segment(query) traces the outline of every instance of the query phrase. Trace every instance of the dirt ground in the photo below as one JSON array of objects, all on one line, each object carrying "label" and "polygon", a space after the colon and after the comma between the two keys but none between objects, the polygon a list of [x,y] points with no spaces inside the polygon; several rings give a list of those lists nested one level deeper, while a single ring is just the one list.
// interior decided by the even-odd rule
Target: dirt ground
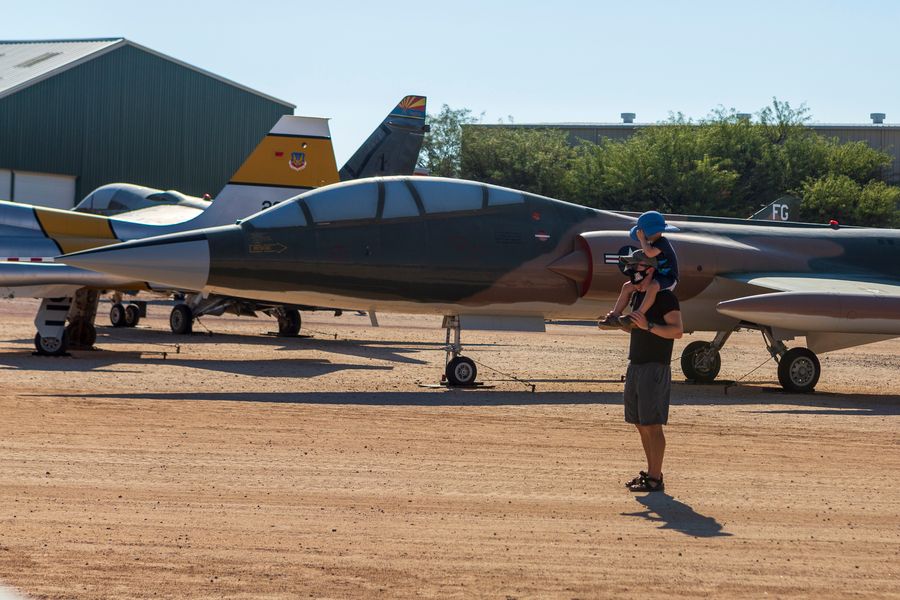
[{"label": "dirt ground", "polygon": [[[34,300],[0,303],[0,582],[34,598],[377,598],[391,597],[462,598],[733,597],[900,597],[900,390],[900,340],[825,355],[819,390],[810,396],[782,394],[758,333],[737,333],[723,351],[722,379],[741,379],[740,386],[675,384],[669,425],[665,494],[630,494],[622,484],[644,466],[638,436],[622,419],[621,397],[626,335],[552,323],[545,334],[463,332],[468,355],[477,360],[484,389],[451,390],[420,387],[438,381],[443,364],[439,318],[380,315],[381,328],[371,328],[363,315],[305,314],[304,337],[285,339],[260,334],[275,328],[271,319],[206,318],[203,324],[215,333],[176,338],[167,332],[168,308],[155,305],[137,330],[101,328],[96,350],[58,359],[32,356]],[[699,337],[686,335],[675,351]]]}]

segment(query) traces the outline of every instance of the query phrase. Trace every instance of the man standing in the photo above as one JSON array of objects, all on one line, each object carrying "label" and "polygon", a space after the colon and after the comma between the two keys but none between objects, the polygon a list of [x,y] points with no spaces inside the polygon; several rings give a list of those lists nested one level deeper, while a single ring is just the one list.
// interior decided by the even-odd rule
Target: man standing
[{"label": "man standing", "polygon": [[[662,289],[645,315],[635,311],[629,314],[631,327],[624,328],[630,331],[629,365],[626,374],[624,393],[625,421],[634,424],[638,430],[647,460],[647,471],[640,471],[639,475],[625,485],[633,492],[655,492],[664,490],[662,467],[666,443],[663,428],[668,419],[671,379],[670,365],[674,339],[682,338],[683,327],[679,303],[672,291]],[[632,310],[640,306],[656,268],[654,259],[637,250],[622,260],[635,286],[635,292],[631,299]]]}]

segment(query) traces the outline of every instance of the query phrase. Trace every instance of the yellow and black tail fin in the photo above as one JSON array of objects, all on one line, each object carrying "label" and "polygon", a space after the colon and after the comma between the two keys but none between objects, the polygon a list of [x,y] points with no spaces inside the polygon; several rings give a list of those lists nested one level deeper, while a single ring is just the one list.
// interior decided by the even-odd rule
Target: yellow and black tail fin
[{"label": "yellow and black tail fin", "polygon": [[281,117],[272,129],[249,156],[214,200],[211,206],[193,221],[195,227],[228,224],[311,189],[338,182],[339,178],[335,160],[328,120],[324,118],[285,115]]}]

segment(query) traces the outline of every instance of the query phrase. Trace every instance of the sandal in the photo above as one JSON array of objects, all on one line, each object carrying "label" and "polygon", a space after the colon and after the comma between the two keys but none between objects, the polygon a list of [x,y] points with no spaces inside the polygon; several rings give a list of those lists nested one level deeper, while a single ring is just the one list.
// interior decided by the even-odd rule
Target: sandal
[{"label": "sandal", "polygon": [[660,492],[665,490],[662,474],[658,479],[646,475],[639,484],[628,486],[628,489],[633,492]]},{"label": "sandal", "polygon": [[647,473],[643,471],[639,471],[639,475],[635,477],[630,481],[625,483],[625,487],[630,489],[633,486],[639,485],[643,483],[645,477],[647,477]]}]

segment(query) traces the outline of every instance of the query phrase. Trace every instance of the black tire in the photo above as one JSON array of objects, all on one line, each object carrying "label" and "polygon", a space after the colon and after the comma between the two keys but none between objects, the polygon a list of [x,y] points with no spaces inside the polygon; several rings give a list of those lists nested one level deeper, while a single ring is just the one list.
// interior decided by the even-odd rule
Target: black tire
[{"label": "black tire", "polygon": [[721,368],[721,358],[719,352],[711,349],[711,342],[695,341],[687,345],[681,354],[681,367],[686,379],[698,382],[707,383],[715,380]]},{"label": "black tire", "polygon": [[808,393],[813,392],[821,373],[820,363],[815,353],[808,349],[800,347],[789,350],[780,358],[778,366],[778,374],[779,382],[786,391],[797,393]]},{"label": "black tire", "polygon": [[173,333],[178,334],[188,334],[192,333],[193,319],[193,314],[191,308],[185,304],[179,304],[174,306],[170,314],[170,327]]},{"label": "black tire", "polygon": [[68,346],[80,349],[92,349],[96,341],[97,335],[96,329],[93,324],[84,319],[76,319],[69,324],[65,329],[65,338]]},{"label": "black tire", "polygon": [[283,337],[295,337],[300,333],[302,321],[299,310],[295,309],[284,309],[282,314],[277,317],[279,329],[278,334]]},{"label": "black tire", "polygon": [[126,327],[126,310],[124,305],[120,303],[116,303],[111,307],[109,315],[110,321],[113,327]]},{"label": "black tire", "polygon": [[66,354],[67,344],[65,333],[63,334],[61,338],[42,338],[40,333],[36,333],[34,340],[35,347],[39,355],[58,356]]},{"label": "black tire", "polygon": [[452,386],[468,387],[474,385],[477,375],[477,368],[473,360],[463,356],[457,356],[448,363],[445,372],[448,383]]},{"label": "black tire", "polygon": [[140,309],[136,306],[131,304],[125,307],[125,327],[136,327],[140,320]]}]

